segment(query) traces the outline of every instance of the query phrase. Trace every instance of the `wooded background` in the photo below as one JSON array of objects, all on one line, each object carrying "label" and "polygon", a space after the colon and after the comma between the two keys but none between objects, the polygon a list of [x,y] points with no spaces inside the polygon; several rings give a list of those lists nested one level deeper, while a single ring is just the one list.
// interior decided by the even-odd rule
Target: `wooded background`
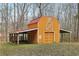
[{"label": "wooded background", "polygon": [[[60,23],[61,29],[63,29],[68,30],[72,32],[71,36],[71,40],[69,41],[74,42],[78,42],[79,40],[79,4],[75,3],[0,3],[0,41],[4,41],[9,42],[9,38],[8,37],[10,32],[15,32],[16,30],[20,30],[27,29],[27,25],[29,21],[39,17],[42,16],[53,16],[57,17]],[[65,35],[63,40],[67,40],[69,36],[68,34],[63,34]]]}]

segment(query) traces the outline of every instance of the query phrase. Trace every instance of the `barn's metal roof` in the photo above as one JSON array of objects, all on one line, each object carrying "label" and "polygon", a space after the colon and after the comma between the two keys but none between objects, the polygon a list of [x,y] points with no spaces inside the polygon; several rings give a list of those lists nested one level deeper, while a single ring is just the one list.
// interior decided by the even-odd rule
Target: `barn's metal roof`
[{"label": "barn's metal roof", "polygon": [[26,33],[31,31],[38,30],[38,28],[34,28],[32,29],[28,29],[20,31],[15,32],[17,33]]},{"label": "barn's metal roof", "polygon": [[71,33],[71,31],[63,29],[60,29],[60,33]]},{"label": "barn's metal roof", "polygon": [[37,18],[32,20],[28,23],[28,25],[33,24],[35,24],[39,22],[39,19],[40,17]]},{"label": "barn's metal roof", "polygon": [[[13,31],[13,35],[15,33],[16,34],[25,33],[29,33],[27,32],[38,30],[38,28],[32,28],[34,29],[30,29],[22,30],[14,32]],[[10,32],[10,34],[11,34],[11,33]]]}]

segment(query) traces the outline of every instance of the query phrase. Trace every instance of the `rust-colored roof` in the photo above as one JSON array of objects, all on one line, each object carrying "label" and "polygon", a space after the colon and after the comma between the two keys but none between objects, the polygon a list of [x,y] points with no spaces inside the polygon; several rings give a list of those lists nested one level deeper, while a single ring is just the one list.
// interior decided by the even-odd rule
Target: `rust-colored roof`
[{"label": "rust-colored roof", "polygon": [[32,20],[28,23],[28,25],[32,24],[36,24],[40,21],[39,20],[40,17],[37,18]]}]

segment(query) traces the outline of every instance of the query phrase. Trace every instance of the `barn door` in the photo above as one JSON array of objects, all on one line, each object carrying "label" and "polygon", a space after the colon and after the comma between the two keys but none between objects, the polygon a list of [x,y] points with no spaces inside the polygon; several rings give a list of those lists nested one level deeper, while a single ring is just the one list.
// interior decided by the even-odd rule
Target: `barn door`
[{"label": "barn door", "polygon": [[45,41],[44,39],[45,43],[52,44],[54,40],[54,33],[52,32],[45,32]]}]

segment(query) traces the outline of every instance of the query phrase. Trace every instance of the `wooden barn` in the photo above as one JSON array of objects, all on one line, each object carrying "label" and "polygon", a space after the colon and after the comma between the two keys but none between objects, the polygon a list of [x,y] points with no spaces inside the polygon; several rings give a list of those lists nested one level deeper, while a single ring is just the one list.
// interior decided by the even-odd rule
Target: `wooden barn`
[{"label": "wooden barn", "polygon": [[45,44],[52,44],[54,42],[59,43],[60,39],[60,25],[58,21],[55,17],[43,16],[41,17],[31,21],[28,25],[28,29],[30,30],[31,29],[38,29],[34,31],[33,31],[28,34],[28,37],[31,41],[32,39],[34,43]]},{"label": "wooden barn", "polygon": [[[43,16],[41,17],[40,17],[29,22],[27,26],[28,26],[28,29],[24,30],[17,31],[14,33],[10,33],[9,36],[11,42],[16,42],[18,45],[20,42],[20,40],[25,40],[25,43],[27,41],[29,43],[42,44],[53,44],[54,42],[58,44],[59,44],[60,40],[60,24],[56,17],[50,16]],[[62,33],[65,32],[67,31],[61,30]]]}]

